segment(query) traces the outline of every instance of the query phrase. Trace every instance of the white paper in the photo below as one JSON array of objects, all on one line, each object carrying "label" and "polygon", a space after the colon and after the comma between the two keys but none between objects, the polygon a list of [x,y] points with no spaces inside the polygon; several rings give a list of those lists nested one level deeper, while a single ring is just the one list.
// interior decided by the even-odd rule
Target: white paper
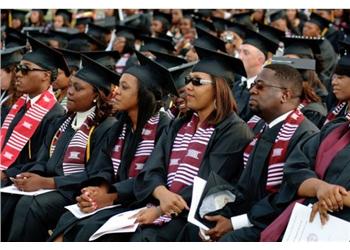
[{"label": "white paper", "polygon": [[198,205],[199,202],[204,189],[207,182],[203,179],[197,176],[195,178],[194,176],[193,187],[192,197],[190,209],[188,216],[188,222],[189,222],[197,226],[201,229],[205,230],[209,230],[209,228],[205,225],[203,224],[195,218],[195,213],[199,204]]},{"label": "white paper", "polygon": [[296,203],[291,215],[287,228],[282,241],[285,242],[300,242],[323,241],[329,241],[350,242],[350,223],[346,221],[331,215],[329,215],[329,219],[326,224],[322,226],[319,214],[319,212],[315,217],[312,223],[309,222],[309,218],[311,213],[312,208]]},{"label": "white paper", "polygon": [[129,218],[137,214],[140,210],[145,209],[145,207],[143,208],[137,209],[118,214],[112,217],[101,226],[89,239],[89,241],[92,241],[106,234],[119,233],[135,232],[137,228],[139,223],[135,223],[136,218]]},{"label": "white paper", "polygon": [[92,215],[102,210],[103,210],[115,207],[121,206],[120,204],[114,205],[109,206],[101,208],[89,213],[82,212],[76,203],[72,205],[66,206],[64,207],[71,212],[75,217],[79,219],[87,217]]},{"label": "white paper", "polygon": [[17,194],[20,195],[35,196],[49,192],[56,191],[53,189],[40,189],[36,191],[30,192],[23,191],[19,190],[16,186],[13,185],[5,187],[1,188],[0,187],[0,192],[5,193]]}]

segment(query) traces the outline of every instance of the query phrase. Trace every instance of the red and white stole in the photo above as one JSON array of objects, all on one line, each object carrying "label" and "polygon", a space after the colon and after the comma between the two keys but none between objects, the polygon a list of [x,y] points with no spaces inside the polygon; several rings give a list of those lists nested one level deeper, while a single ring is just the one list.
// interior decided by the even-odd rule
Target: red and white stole
[{"label": "red and white stole", "polygon": [[124,70],[127,62],[131,55],[128,53],[123,54],[122,56],[117,62],[115,66],[115,70],[116,72],[122,74]]},{"label": "red and white stole", "polygon": [[[275,140],[274,144],[270,153],[268,169],[267,181],[266,186],[266,190],[270,192],[276,192],[279,186],[282,182],[283,176],[283,168],[285,163],[287,151],[289,143],[295,132],[304,119],[303,115],[299,109],[297,109],[287,116]],[[266,125],[263,128],[255,137],[246,148],[244,152],[244,167],[246,167],[249,158],[257,142],[260,138],[263,131]]]},{"label": "red and white stole", "polygon": [[42,93],[39,99],[29,108],[13,130],[5,146],[3,145],[5,140],[8,129],[11,123],[18,112],[25,104],[27,99],[27,95],[21,96],[12,107],[3,124],[0,134],[0,144],[2,148],[0,160],[0,170],[4,170],[11,166],[14,163],[24,147],[28,142],[39,126],[42,120],[47,113],[53,108],[57,101],[51,89],[49,89]]},{"label": "red and white stole", "polygon": [[199,168],[202,162],[203,157],[209,141],[215,129],[213,126],[203,123],[200,127],[196,128],[199,122],[198,114],[194,113],[190,121],[182,126],[178,132],[174,141],[170,157],[167,179],[167,185],[170,191],[177,193],[183,188],[187,186],[192,185],[194,177],[198,175]]},{"label": "red and white stole", "polygon": [[311,103],[309,100],[305,99],[301,101],[297,108],[300,110],[301,110],[309,104]]},{"label": "red and white stole", "polygon": [[[91,112],[87,117],[83,123],[80,127],[76,132],[70,141],[65,152],[62,166],[63,168],[63,172],[65,176],[76,173],[82,172],[85,170],[86,154],[86,148],[88,143],[90,132],[93,128],[94,124],[95,112]],[[50,151],[51,156],[56,147],[57,142],[61,136],[65,131],[71,122],[73,117],[70,115],[60,127],[56,133],[51,144]]]},{"label": "red and white stole", "polygon": [[[129,178],[135,177],[143,168],[143,166],[154,149],[158,123],[159,123],[160,116],[159,112],[150,118],[145,125],[142,131],[141,135],[142,139],[139,143],[132,161],[130,165],[128,174]],[[121,162],[124,143],[125,142],[126,128],[127,124],[124,124],[121,132],[117,140],[113,150],[111,158],[112,158],[113,167],[115,176],[117,175],[119,167]]]},{"label": "red and white stole", "polygon": [[[324,125],[325,125],[336,118],[343,109],[346,108],[347,104],[347,102],[341,102],[330,112],[329,112],[324,123]],[[350,112],[347,112],[347,114],[345,116],[346,119],[350,121]]]}]

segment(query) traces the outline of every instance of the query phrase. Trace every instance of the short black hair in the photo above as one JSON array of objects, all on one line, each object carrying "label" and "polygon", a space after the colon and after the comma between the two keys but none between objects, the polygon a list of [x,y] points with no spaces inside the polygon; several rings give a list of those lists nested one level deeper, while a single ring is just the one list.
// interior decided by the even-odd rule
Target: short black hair
[{"label": "short black hair", "polygon": [[270,64],[263,67],[265,68],[273,70],[275,73],[275,77],[280,81],[280,85],[287,88],[291,90],[294,96],[301,96],[303,91],[303,79],[299,71],[291,66],[284,64]]}]

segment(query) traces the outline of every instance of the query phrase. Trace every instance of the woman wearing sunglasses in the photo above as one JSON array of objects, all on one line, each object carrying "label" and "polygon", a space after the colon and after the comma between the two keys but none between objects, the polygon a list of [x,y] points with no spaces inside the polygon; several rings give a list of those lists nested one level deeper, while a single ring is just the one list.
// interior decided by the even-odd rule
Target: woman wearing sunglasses
[{"label": "woman wearing sunglasses", "polygon": [[[126,70],[121,76],[115,98],[118,111],[118,122],[113,126],[94,163],[93,163],[100,171],[90,176],[89,180],[84,183],[80,195],[77,199],[81,212],[88,213],[115,204],[123,204],[121,206],[101,211],[85,219],[76,219],[72,213],[68,212],[62,216],[49,240],[60,241],[88,241],[91,235],[112,216],[130,209],[129,205],[136,201],[133,190],[134,177],[142,170],[143,166],[151,154],[164,128],[168,126],[170,120],[165,112],[161,112],[163,93],[168,92],[176,95],[176,90],[173,84],[170,72],[165,68],[140,53],[135,51],[141,66],[134,66]],[[104,240],[103,236],[98,240]]]},{"label": "woman wearing sunglasses", "polygon": [[46,241],[48,237],[48,229],[54,229],[60,216],[65,211],[64,207],[75,202],[81,182],[85,181],[93,170],[94,165],[89,165],[99,148],[107,132],[116,120],[112,117],[108,118],[110,107],[106,103],[106,97],[111,92],[111,83],[117,83],[120,76],[94,61],[88,58],[83,58],[83,67],[71,78],[67,92],[68,101],[67,105],[68,111],[67,115],[51,124],[39,153],[38,159],[34,164],[26,165],[23,170],[12,179],[16,187],[23,191],[35,191],[41,189],[55,189],[55,191],[42,194],[34,197],[24,196],[4,196],[3,201],[2,218],[7,218],[2,221],[3,231],[9,232],[8,241]]},{"label": "woman wearing sunglasses", "polygon": [[19,65],[16,66],[16,89],[23,94],[10,109],[5,119],[1,129],[0,140],[1,150],[0,163],[0,170],[2,185],[8,184],[7,176],[14,176],[23,164],[35,161],[40,147],[51,123],[56,118],[64,115],[64,110],[57,102],[55,98],[50,84],[55,80],[57,69],[60,68],[68,75],[68,68],[62,54],[50,48],[38,41],[29,37],[29,40],[33,51],[24,55]]},{"label": "woman wearing sunglasses", "polygon": [[218,52],[196,47],[200,60],[186,79],[186,98],[187,106],[190,110],[187,114],[180,118],[175,119],[172,124],[162,135],[151,157],[147,162],[141,172],[136,178],[134,189],[135,197],[139,202],[148,203],[148,208],[140,211],[136,216],[136,220],[140,225],[136,232],[130,236],[130,241],[175,241],[178,234],[187,222],[187,216],[192,194],[192,185],[195,175],[207,180],[210,173],[214,172],[229,182],[235,183],[239,177],[243,167],[243,151],[245,146],[252,139],[252,135],[246,124],[236,115],[236,105],[229,86],[233,79],[235,73],[245,75],[244,67],[240,60]]}]

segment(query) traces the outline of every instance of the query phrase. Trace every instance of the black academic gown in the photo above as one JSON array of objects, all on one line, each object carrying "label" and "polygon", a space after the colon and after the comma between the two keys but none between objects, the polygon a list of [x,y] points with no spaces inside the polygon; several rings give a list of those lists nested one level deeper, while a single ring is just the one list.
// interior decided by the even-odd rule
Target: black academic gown
[{"label": "black academic gown", "polygon": [[[241,173],[243,166],[243,150],[252,138],[251,130],[247,126],[238,116],[237,114],[233,113],[216,126],[205,151],[202,162],[199,169],[198,176],[204,179],[208,178],[211,171],[216,173],[226,180],[232,183],[236,183]],[[163,134],[156,148],[154,153],[147,163],[143,170],[137,177],[134,188],[135,196],[139,202],[156,202],[152,195],[155,188],[160,185],[167,186],[167,175],[172,146],[176,136],[182,125],[189,121],[190,117],[189,115],[173,120],[172,124]],[[188,211],[183,211],[180,215],[170,221],[162,226],[156,226],[152,225],[139,228],[131,237],[130,241],[150,241],[154,242],[163,241],[175,241],[178,234],[187,222],[187,217]],[[190,207],[193,186],[191,185],[182,189],[179,193]]]},{"label": "black academic gown", "polygon": [[[317,152],[322,141],[332,130],[346,121],[344,118],[339,118],[328,124],[318,133],[309,138],[299,143],[286,162],[284,180],[279,192],[275,196],[264,199],[253,207],[248,215],[249,219],[255,227],[261,231],[267,227],[291,202],[299,198],[297,192],[301,184],[306,180],[310,178],[318,178],[314,170]],[[331,162],[326,172],[323,180],[329,183],[343,186],[345,189],[350,190],[350,180],[349,176],[350,168],[350,163],[349,159],[350,151],[350,145],[347,145],[344,149],[339,152]],[[330,214],[345,220],[350,221],[350,207],[344,207],[344,209]],[[318,198],[307,198],[304,202],[305,205],[316,202]]]},{"label": "black academic gown", "polygon": [[[2,211],[2,218],[12,218],[5,227],[9,232],[8,241],[46,241],[48,237],[48,230],[54,228],[60,216],[64,211],[64,206],[74,203],[76,195],[80,193],[80,183],[88,179],[89,172],[97,172],[92,167],[87,164],[84,172],[64,176],[62,164],[65,152],[70,141],[76,132],[69,125],[57,142],[55,150],[50,158],[49,153],[50,144],[54,135],[57,130],[67,117],[65,117],[52,124],[52,129],[50,129],[38,154],[38,158],[35,164],[28,164],[23,167],[22,172],[32,172],[45,177],[53,177],[55,181],[56,191],[51,192],[32,197],[28,196],[8,195],[2,197],[2,201],[4,208]],[[96,127],[91,136],[91,144],[90,157],[95,156],[108,130],[115,122],[115,118],[110,117],[103,121],[100,125]]]},{"label": "black academic gown", "polygon": [[247,122],[253,115],[249,107],[249,100],[250,96],[249,91],[244,83],[240,80],[236,82],[235,81],[232,91],[238,107],[238,114],[243,120]]},{"label": "black academic gown", "polygon": [[306,117],[320,129],[323,125],[326,119],[327,114],[327,110],[323,104],[318,102],[314,102],[305,106],[305,107],[301,109],[301,111],[304,115]]},{"label": "black academic gown", "polygon": [[320,51],[321,51],[319,55],[316,55],[318,64],[316,65],[317,69],[316,69],[318,74],[325,75],[325,77],[330,77],[332,74],[336,65],[338,60],[337,55],[334,50],[332,45],[331,44],[328,40],[329,39],[325,39],[321,42],[320,47]]},{"label": "black academic gown", "polygon": [[[99,168],[94,168],[98,171],[90,175],[88,180],[83,183],[82,186],[87,186],[98,185],[102,183],[110,183],[110,192],[118,192],[118,204],[122,204],[122,206],[106,210],[103,210],[90,217],[78,220],[72,213],[66,212],[60,219],[49,240],[50,241],[54,240],[60,234],[64,233],[64,241],[88,241],[91,235],[111,217],[119,213],[135,208],[132,204],[136,199],[133,192],[134,178],[130,179],[128,175],[130,164],[136,149],[135,145],[139,144],[141,137],[131,132],[131,122],[126,118],[126,114],[121,115],[118,120],[118,121],[111,129],[104,143],[101,147],[98,157],[95,158],[92,164],[100,166]],[[128,124],[123,149],[121,164],[118,170],[117,176],[115,176],[112,163],[111,156],[115,143],[120,134],[125,122]],[[163,131],[169,124],[170,120],[165,112],[160,112],[160,119],[157,128],[155,143],[158,141]],[[103,238],[98,239],[103,241]]]},{"label": "black academic gown", "polygon": [[[56,103],[53,107],[43,118],[38,127],[32,136],[30,140],[30,148],[28,143],[26,144],[18,156],[16,160],[8,169],[3,172],[9,176],[15,176],[19,171],[22,166],[30,162],[35,162],[38,157],[39,150],[48,131],[54,120],[63,116],[65,112],[59,103]],[[14,128],[23,117],[25,113],[25,104],[18,112],[9,126],[5,139],[5,145],[9,138]],[[7,185],[10,183],[6,182],[1,185]]]},{"label": "black academic gown", "polygon": [[337,53],[339,53],[339,50],[338,41],[340,41],[342,40],[342,36],[341,32],[340,32],[332,26],[331,25],[328,29],[328,30],[325,35],[325,39],[326,37],[330,42],[333,47],[334,51]]}]

